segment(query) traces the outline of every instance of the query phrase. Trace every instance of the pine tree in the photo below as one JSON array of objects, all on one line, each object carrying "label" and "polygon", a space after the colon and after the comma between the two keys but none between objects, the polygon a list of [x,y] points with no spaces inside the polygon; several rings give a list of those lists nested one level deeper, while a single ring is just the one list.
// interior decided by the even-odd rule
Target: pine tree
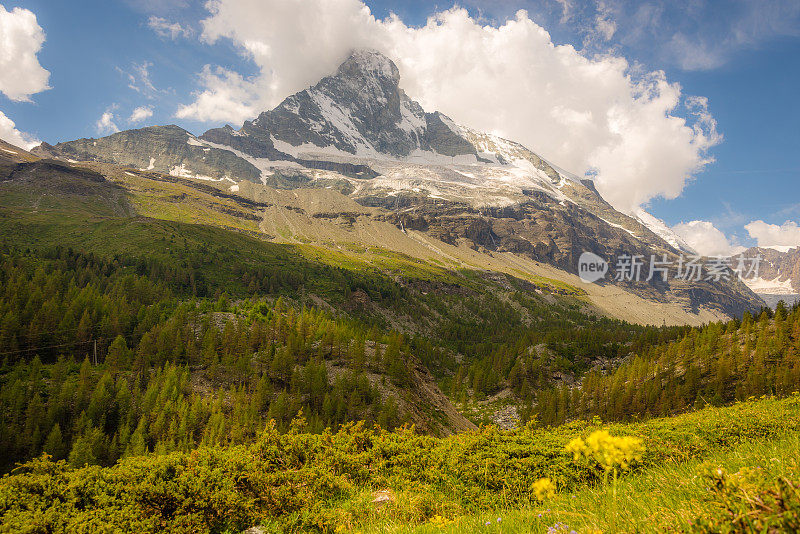
[{"label": "pine tree", "polygon": [[66,459],[66,448],[60,426],[57,422],[48,434],[42,450],[52,456],[54,460]]},{"label": "pine tree", "polygon": [[69,455],[69,462],[72,466],[79,467],[86,465],[94,465],[98,463],[98,460],[93,451],[93,444],[90,435],[85,434],[78,437],[73,444],[72,449]]}]

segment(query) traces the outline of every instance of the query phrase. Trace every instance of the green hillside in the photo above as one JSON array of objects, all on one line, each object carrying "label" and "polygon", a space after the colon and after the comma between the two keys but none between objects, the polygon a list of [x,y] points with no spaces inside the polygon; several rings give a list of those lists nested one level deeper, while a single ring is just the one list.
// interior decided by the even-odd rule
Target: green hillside
[{"label": "green hillside", "polygon": [[[406,429],[389,432],[359,424],[346,426],[336,433],[307,434],[304,419],[295,420],[287,434],[270,424],[247,445],[232,447],[205,446],[193,451],[130,457],[109,468],[89,467],[75,468],[42,456],[0,480],[0,516],[4,532],[95,531],[240,532],[255,526],[264,531],[406,531],[417,525],[421,532],[545,532],[564,524],[564,532],[687,530],[701,532],[727,531],[733,513],[743,531],[788,532],[800,521],[800,502],[797,455],[800,450],[800,397],[752,401],[727,408],[708,408],[693,414],[637,424],[603,426],[599,423],[574,423],[554,429],[523,428],[505,433],[492,428],[437,439]],[[639,438],[641,455],[619,474],[619,482],[610,481],[597,461],[576,460],[565,448],[574,437],[585,437],[598,428],[607,428],[613,436],[625,435]]]},{"label": "green hillside", "polygon": [[[557,523],[585,531],[699,529],[747,518],[739,530],[778,531],[796,519],[798,413],[800,308],[699,327],[645,327],[602,316],[579,289],[557,280],[438,262],[378,247],[321,247],[312,243],[281,244],[268,241],[254,219],[267,205],[182,179],[100,165],[89,168],[31,158],[0,166],[0,492],[0,532],[240,532],[255,526],[264,531],[546,531]],[[610,474],[595,463],[574,460],[564,446],[599,429],[642,439],[643,454],[611,489]],[[707,482],[664,489],[669,501],[645,500],[662,481],[677,475]],[[753,477],[707,471],[708,460],[735,474],[745,467],[762,467]],[[645,505],[661,511],[650,521]]]}]

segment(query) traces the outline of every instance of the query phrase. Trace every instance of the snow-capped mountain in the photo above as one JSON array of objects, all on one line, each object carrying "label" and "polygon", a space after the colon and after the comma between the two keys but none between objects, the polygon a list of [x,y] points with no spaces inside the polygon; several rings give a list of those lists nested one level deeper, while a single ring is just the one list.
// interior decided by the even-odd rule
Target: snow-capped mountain
[{"label": "snow-capped mountain", "polygon": [[[197,137],[175,126],[153,127],[122,132],[100,139],[85,139],[40,147],[39,154],[65,159],[102,161],[188,178],[235,182],[246,180],[279,189],[306,188],[334,189],[367,207],[383,209],[376,216],[404,230],[418,230],[451,245],[465,245],[481,251],[521,254],[574,273],[581,253],[588,250],[612,262],[620,254],[672,255],[692,250],[663,223],[642,209],[631,217],[616,210],[595,190],[593,183],[554,166],[532,150],[516,142],[469,128],[438,112],[425,110],[401,90],[399,68],[388,58],[373,50],[360,50],[348,57],[335,72],[236,129],[229,126],[212,129]],[[730,310],[744,302],[757,303],[755,295],[704,283],[693,286],[656,282],[638,285],[634,290],[651,298],[685,301],[691,307],[702,301],[717,302],[722,309]]]},{"label": "snow-capped mountain", "polygon": [[635,239],[680,251],[691,251],[690,247],[659,220],[642,210],[633,217],[628,217],[611,208],[594,189],[591,183],[554,166],[523,145],[460,125],[439,112],[427,113],[399,87],[399,71],[390,59],[375,51],[364,50],[353,53],[335,72],[314,86],[289,97],[274,109],[245,124],[238,131],[228,127],[208,131],[200,138],[216,148],[230,148],[262,169],[264,178],[313,168],[332,171],[327,177],[316,171],[311,180],[338,181],[336,163],[356,164],[364,173],[350,176],[340,186],[357,198],[368,198],[375,204],[381,198],[394,202],[399,196],[466,203],[475,209],[502,208],[523,204],[536,194],[542,194],[562,205],[569,203],[585,209],[613,228],[622,230]]},{"label": "snow-capped mountain", "polygon": [[246,122],[239,132],[211,130],[203,137],[216,142],[226,138],[228,145],[236,147],[239,143],[229,137],[244,136],[258,139],[258,148],[247,142],[240,145],[243,151],[258,158],[261,154],[259,148],[273,143],[283,152],[295,155],[305,147],[324,154],[364,157],[406,156],[419,151],[431,151],[448,156],[475,155],[475,148],[445,125],[439,113],[426,114],[419,104],[409,98],[399,86],[399,71],[393,62],[378,52],[360,51],[355,53],[342,64],[335,75],[326,77],[314,86],[289,97],[273,110],[263,113],[252,122]]},{"label": "snow-capped mountain", "polygon": [[[752,291],[759,295],[770,305],[774,306],[781,300],[791,305],[796,301],[800,300],[800,247],[752,247],[741,254],[749,259],[760,255],[757,276],[750,279],[745,279],[745,282]],[[736,264],[738,256],[732,257],[732,264]]]}]

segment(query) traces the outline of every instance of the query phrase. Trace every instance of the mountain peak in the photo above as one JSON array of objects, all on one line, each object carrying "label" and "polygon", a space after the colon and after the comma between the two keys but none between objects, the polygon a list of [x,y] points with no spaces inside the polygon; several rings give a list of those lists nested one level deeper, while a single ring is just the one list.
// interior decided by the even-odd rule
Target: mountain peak
[{"label": "mountain peak", "polygon": [[360,49],[352,52],[350,56],[340,65],[337,71],[337,76],[342,76],[350,78],[381,78],[390,81],[395,85],[399,83],[399,70],[394,62],[379,51],[372,49]]}]

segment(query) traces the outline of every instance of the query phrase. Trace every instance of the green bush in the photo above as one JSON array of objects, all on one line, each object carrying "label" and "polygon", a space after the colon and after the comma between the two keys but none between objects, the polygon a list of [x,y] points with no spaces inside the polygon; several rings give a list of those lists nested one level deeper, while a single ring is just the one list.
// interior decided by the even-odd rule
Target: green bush
[{"label": "green bush", "polygon": [[[541,477],[550,477],[562,492],[601,479],[600,469],[577,465],[563,448],[573,438],[602,427],[598,424],[578,422],[553,429],[528,427],[506,432],[492,427],[442,438],[420,435],[409,428],[387,431],[357,423],[344,425],[338,432],[304,433],[299,423],[284,434],[271,424],[248,446],[204,447],[193,451],[125,458],[112,467],[76,467],[42,456],[20,467],[0,481],[0,532],[95,532],[99,531],[238,532],[259,524],[267,530],[329,532],[388,514],[392,519],[413,522],[489,509],[529,506],[534,500],[530,486]],[[646,450],[638,469],[673,461],[682,461],[753,439],[764,439],[800,430],[800,396],[782,400],[767,399],[721,408],[710,408],[678,417],[630,425],[610,425],[610,432],[641,437]],[[380,510],[370,499],[375,490],[389,490],[397,497]]]}]

